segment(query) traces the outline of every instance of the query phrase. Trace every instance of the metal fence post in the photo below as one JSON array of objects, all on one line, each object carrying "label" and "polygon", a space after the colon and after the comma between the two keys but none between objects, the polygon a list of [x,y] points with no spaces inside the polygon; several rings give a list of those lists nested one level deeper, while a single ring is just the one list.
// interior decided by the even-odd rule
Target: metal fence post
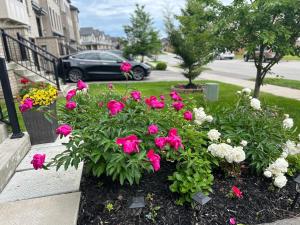
[{"label": "metal fence post", "polygon": [[55,59],[52,60],[54,71],[55,79],[58,91],[59,90],[60,90],[59,75],[58,76],[59,73],[58,68],[56,67],[58,67]]},{"label": "metal fence post", "polygon": [[8,44],[7,37],[5,31],[1,29],[1,32],[3,44],[5,54],[7,62],[10,62],[11,60],[11,58]]},{"label": "metal fence post", "polygon": [[22,61],[24,61],[28,60],[27,53],[26,55],[26,50],[24,46],[25,45],[20,44],[23,43],[23,39],[21,35],[19,35],[21,34],[17,32],[17,39],[22,43],[19,43],[20,53]]},{"label": "metal fence post", "polygon": [[13,134],[12,133],[11,139],[21,138],[25,135],[21,131],[18,119],[13,96],[7,71],[5,59],[4,58],[0,58],[0,79],[4,96],[5,101],[7,109],[10,125],[11,125]]}]

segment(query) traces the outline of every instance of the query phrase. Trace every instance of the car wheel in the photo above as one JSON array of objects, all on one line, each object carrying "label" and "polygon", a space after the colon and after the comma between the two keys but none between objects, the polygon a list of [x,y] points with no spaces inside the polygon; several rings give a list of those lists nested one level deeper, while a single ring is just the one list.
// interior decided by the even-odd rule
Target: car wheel
[{"label": "car wheel", "polygon": [[70,70],[69,73],[69,79],[70,81],[75,83],[79,81],[79,80],[83,80],[83,72],[81,70],[74,68]]},{"label": "car wheel", "polygon": [[248,62],[249,61],[249,57],[248,56],[244,56],[244,62]]},{"label": "car wheel", "polygon": [[132,73],[133,71],[133,80],[139,81],[144,79],[145,75],[145,70],[141,67],[138,66],[138,67],[133,68]]}]

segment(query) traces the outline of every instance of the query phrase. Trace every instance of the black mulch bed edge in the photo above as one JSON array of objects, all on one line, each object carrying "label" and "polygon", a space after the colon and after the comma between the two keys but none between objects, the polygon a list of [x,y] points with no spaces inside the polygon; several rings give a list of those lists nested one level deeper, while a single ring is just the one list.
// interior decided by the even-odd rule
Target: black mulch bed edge
[{"label": "black mulch bed edge", "polygon": [[[243,224],[247,225],[271,222],[282,219],[300,216],[300,199],[296,205],[296,207],[292,212],[290,209],[291,204],[296,194],[294,181],[289,180],[287,186],[280,190],[269,191],[270,180],[262,177],[256,177],[248,175],[243,176],[239,179],[229,178],[219,175],[215,175],[215,179],[213,187],[213,193],[209,194],[212,200],[199,211],[193,208],[188,204],[181,206],[176,205],[175,202],[177,195],[170,192],[167,178],[175,169],[174,165],[165,163],[161,165],[161,170],[153,174],[145,174],[139,185],[126,185],[122,186],[106,177],[100,178],[95,178],[87,175],[83,175],[81,183],[81,188],[82,194],[78,221],[78,225],[147,225],[151,224],[164,225],[222,225],[229,224],[230,217],[235,217],[238,224]],[[129,203],[133,196],[145,195],[145,200],[150,192],[152,200],[146,200],[146,207],[138,215],[128,208]],[[233,185],[238,186],[245,196],[241,199],[227,197]],[[153,221],[149,218],[150,204],[152,208],[161,207],[156,211],[157,215]],[[109,203],[113,203],[113,210],[109,212],[105,207]]]}]

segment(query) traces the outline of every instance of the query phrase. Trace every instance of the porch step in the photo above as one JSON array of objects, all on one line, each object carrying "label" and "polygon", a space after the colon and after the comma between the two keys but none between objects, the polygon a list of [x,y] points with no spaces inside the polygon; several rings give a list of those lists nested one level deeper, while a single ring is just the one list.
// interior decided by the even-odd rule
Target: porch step
[{"label": "porch step", "polygon": [[72,193],[52,196],[40,198],[0,204],[0,217],[1,225],[77,225],[77,215],[79,210],[80,198],[81,193],[79,192]]},{"label": "porch step", "polygon": [[0,122],[0,145],[8,136],[7,128],[6,124]]},{"label": "porch step", "polygon": [[14,173],[18,165],[25,156],[29,150],[31,145],[29,136],[26,132],[23,138],[17,139],[10,139],[8,136],[0,145],[0,193],[5,187]]}]

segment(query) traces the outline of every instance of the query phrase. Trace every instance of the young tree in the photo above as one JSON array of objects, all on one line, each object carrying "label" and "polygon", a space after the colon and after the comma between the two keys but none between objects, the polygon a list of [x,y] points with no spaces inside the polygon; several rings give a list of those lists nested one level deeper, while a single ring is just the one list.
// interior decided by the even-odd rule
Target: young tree
[{"label": "young tree", "polygon": [[214,42],[215,38],[213,34],[213,24],[215,19],[217,18],[219,5],[217,1],[211,0],[187,0],[186,6],[181,15],[176,17],[180,24],[178,30],[171,22],[170,16],[165,18],[165,26],[168,33],[170,42],[174,49],[175,54],[179,55],[182,59],[182,67],[184,70],[184,75],[189,81],[187,88],[193,88],[196,86],[192,82],[195,78],[199,76],[203,70],[203,67],[212,60],[215,46]]},{"label": "young tree", "polygon": [[137,4],[134,13],[131,15],[130,20],[131,25],[125,25],[124,30],[126,35],[125,46],[125,51],[127,54],[131,54],[135,56],[140,55],[142,56],[142,63],[144,60],[144,56],[151,54],[158,54],[161,49],[161,42],[159,38],[159,33],[155,30],[153,26],[153,22],[150,14],[145,11],[145,6],[143,5],[141,6]]},{"label": "young tree", "polygon": [[[258,98],[259,96],[261,86],[265,77],[272,67],[276,64],[286,55],[299,55],[300,46],[296,46],[296,42],[300,35],[300,0],[295,0],[234,0],[232,4],[228,6],[224,6],[223,11],[218,24],[219,28],[220,43],[224,46],[232,47],[236,49],[244,48],[253,59],[257,70],[254,97]],[[270,59],[267,63],[264,63],[266,49],[271,49],[275,54],[274,58]]]}]

